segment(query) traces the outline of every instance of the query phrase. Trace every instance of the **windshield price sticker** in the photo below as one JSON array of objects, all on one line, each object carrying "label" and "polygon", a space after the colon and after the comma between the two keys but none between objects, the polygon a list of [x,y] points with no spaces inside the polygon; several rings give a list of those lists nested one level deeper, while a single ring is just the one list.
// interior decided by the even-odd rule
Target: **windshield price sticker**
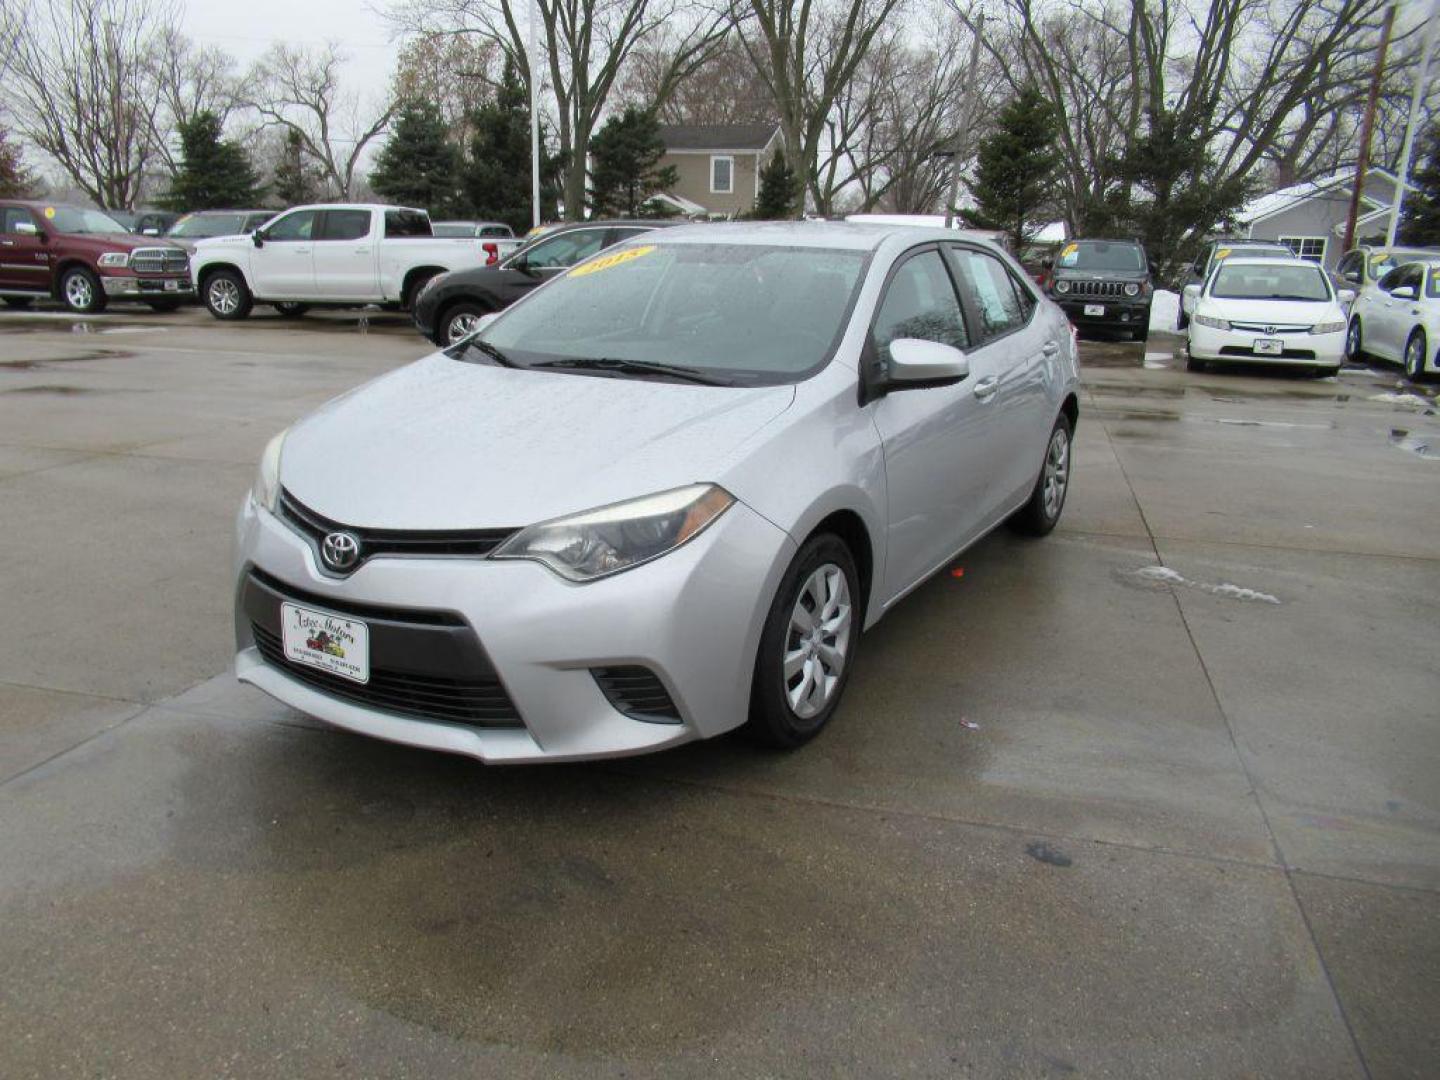
[{"label": "windshield price sticker", "polygon": [[52,219],[55,217],[56,211],[52,205],[44,208],[43,214],[46,219]]},{"label": "windshield price sticker", "polygon": [[596,258],[573,269],[570,274],[571,277],[584,276],[606,270],[649,254],[655,250],[655,245],[649,245],[629,249]]},{"label": "windshield price sticker", "polygon": [[1216,251],[1215,258],[1218,260],[1225,259],[1232,253],[1232,249],[1227,248],[1223,248]]}]

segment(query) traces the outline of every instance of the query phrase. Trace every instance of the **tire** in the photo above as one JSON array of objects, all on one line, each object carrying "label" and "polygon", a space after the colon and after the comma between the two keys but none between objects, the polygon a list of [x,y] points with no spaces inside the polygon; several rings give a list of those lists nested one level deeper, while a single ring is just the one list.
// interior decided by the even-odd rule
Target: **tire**
[{"label": "tire", "polygon": [[1423,329],[1415,328],[1407,340],[1403,358],[1405,373],[1412,383],[1419,383],[1426,381],[1425,364],[1428,344]]},{"label": "tire", "polygon": [[92,314],[102,312],[106,305],[106,296],[100,281],[96,274],[85,267],[72,267],[64,272],[60,280],[60,298],[69,311],[82,314]]},{"label": "tire", "polygon": [[1188,372],[1203,372],[1207,370],[1207,362],[1193,358],[1187,358],[1186,365]]},{"label": "tire", "polygon": [[166,313],[178,310],[183,302],[179,300],[157,300],[147,302],[149,307],[156,312]]},{"label": "tire", "polygon": [[1363,330],[1360,319],[1357,315],[1351,319],[1347,332],[1345,348],[1345,359],[1357,363],[1363,362],[1365,355],[1363,351]]},{"label": "tire", "polygon": [[1341,369],[1338,365],[1333,367],[1318,367],[1314,369],[1314,375],[1318,378],[1325,378],[1338,376]]},{"label": "tire", "polygon": [[29,309],[34,299],[30,297],[19,296],[17,297],[4,297],[3,299],[6,306],[12,309],[20,310]]},{"label": "tire", "polygon": [[443,308],[435,327],[435,341],[443,348],[454,344],[462,338],[475,331],[474,322],[490,312],[489,308],[472,301],[462,301]]},{"label": "tire", "polygon": [[[774,748],[793,749],[813,739],[826,726],[838,707],[857,659],[862,619],[860,582],[851,551],[837,535],[824,532],[810,538],[795,556],[780,583],[763,627],[755,664],[749,716],[744,732],[755,741]],[[833,615],[808,632],[818,636],[811,638],[803,627],[810,612],[818,608],[822,613],[833,606]],[[786,674],[787,656],[791,663],[790,675]]]},{"label": "tire", "polygon": [[439,271],[435,273],[419,275],[409,283],[402,297],[400,308],[406,311],[413,311],[413,305],[415,300],[424,289],[427,283],[444,271]]},{"label": "tire", "polygon": [[277,314],[283,318],[298,318],[304,315],[309,309],[309,305],[301,302],[276,302],[271,305]]},{"label": "tire", "polygon": [[1132,339],[1137,342],[1142,343],[1148,342],[1149,332],[1149,327],[1147,322],[1142,329],[1132,330]]},{"label": "tire", "polygon": [[1046,453],[1029,500],[1009,521],[1016,532],[1035,537],[1041,537],[1050,533],[1058,523],[1068,494],[1072,455],[1071,439],[1073,431],[1069,417],[1062,412],[1053,425],[1046,447]]},{"label": "tire", "polygon": [[223,269],[206,276],[202,288],[202,298],[211,315],[222,320],[239,320],[248,316],[253,306],[253,297],[240,274],[236,271]]}]

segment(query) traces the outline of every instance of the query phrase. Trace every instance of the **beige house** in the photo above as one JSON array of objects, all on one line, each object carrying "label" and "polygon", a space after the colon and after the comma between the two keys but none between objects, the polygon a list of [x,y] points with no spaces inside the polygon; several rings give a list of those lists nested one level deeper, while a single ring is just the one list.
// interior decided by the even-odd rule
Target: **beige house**
[{"label": "beige house", "polygon": [[660,135],[667,148],[659,165],[675,167],[679,175],[679,182],[661,198],[689,217],[732,217],[753,210],[759,191],[759,171],[781,147],[779,126],[771,124],[729,124],[725,125],[660,125]]}]

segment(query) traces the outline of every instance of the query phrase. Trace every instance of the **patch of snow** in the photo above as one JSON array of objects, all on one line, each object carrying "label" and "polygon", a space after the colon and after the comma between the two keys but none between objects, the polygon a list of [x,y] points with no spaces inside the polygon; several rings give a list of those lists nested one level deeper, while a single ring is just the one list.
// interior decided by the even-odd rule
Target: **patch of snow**
[{"label": "patch of snow", "polygon": [[1279,605],[1281,601],[1271,594],[1225,582],[1213,584],[1189,580],[1171,568],[1163,566],[1146,566],[1132,572],[1135,577],[1155,584],[1187,588],[1226,598]]},{"label": "patch of snow", "polygon": [[1431,403],[1424,398],[1411,393],[1397,392],[1388,392],[1369,396],[1367,400],[1378,402],[1402,405],[1413,408],[1428,408]]},{"label": "patch of snow", "polygon": [[1149,329],[1154,330],[1177,332],[1178,321],[1180,309],[1180,295],[1168,290],[1158,289],[1153,293],[1150,314]]}]

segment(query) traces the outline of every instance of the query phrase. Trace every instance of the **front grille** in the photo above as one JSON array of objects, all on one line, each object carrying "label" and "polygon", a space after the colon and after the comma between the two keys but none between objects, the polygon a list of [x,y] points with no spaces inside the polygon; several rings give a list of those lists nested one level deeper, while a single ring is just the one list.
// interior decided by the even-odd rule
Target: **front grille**
[{"label": "front grille", "polygon": [[633,719],[649,722],[680,723],[678,710],[665,687],[654,672],[644,666],[618,666],[591,669],[591,673],[609,702],[619,711]]},{"label": "front grille", "polygon": [[458,557],[477,558],[486,556],[517,531],[509,528],[474,530],[425,531],[368,529],[349,526],[323,516],[303,505],[288,492],[282,489],[278,504],[279,516],[294,530],[309,541],[318,558],[323,537],[333,532],[345,531],[358,540],[359,556],[348,572],[352,573],[371,558],[382,556],[405,557]]},{"label": "front grille", "polygon": [[1254,333],[1260,336],[1273,336],[1289,334],[1309,333],[1311,325],[1285,325],[1241,323],[1232,321],[1230,325],[1232,330],[1241,332]]},{"label": "front grille", "polygon": [[[487,728],[522,727],[520,716],[471,627],[455,612],[394,608],[335,600],[297,589],[255,568],[245,578],[241,601],[257,651],[267,664],[327,695],[390,714]],[[369,630],[369,682],[362,684],[288,659],[284,654],[280,615],[281,605],[288,600],[364,620]]]},{"label": "front grille", "polygon": [[1069,291],[1058,295],[1076,297],[1123,297],[1125,284],[1121,282],[1093,281],[1075,279],[1063,279],[1069,282]]},{"label": "front grille", "polygon": [[1312,350],[1306,349],[1286,348],[1279,354],[1258,354],[1251,348],[1242,346],[1226,345],[1220,348],[1221,355],[1263,360],[1268,359],[1291,359],[1312,360],[1316,358],[1316,353]]},{"label": "front grille", "polygon": [[138,274],[172,274],[187,273],[189,268],[188,256],[182,248],[140,248],[132,252],[129,264],[131,269]]}]

